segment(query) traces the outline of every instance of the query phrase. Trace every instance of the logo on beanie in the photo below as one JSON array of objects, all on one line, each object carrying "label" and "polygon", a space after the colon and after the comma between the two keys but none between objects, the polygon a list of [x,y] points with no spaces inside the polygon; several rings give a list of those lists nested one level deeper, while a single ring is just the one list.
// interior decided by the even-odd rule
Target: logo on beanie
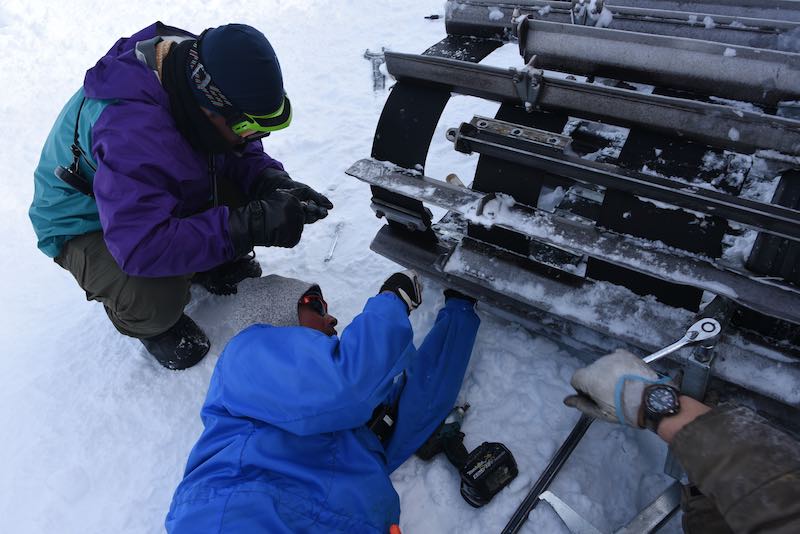
[{"label": "logo on beanie", "polygon": [[234,107],[229,100],[212,81],[211,76],[200,61],[199,54],[197,48],[197,42],[195,42],[189,50],[188,57],[188,65],[190,73],[190,77],[195,86],[206,98],[209,102],[218,108],[229,108]]}]

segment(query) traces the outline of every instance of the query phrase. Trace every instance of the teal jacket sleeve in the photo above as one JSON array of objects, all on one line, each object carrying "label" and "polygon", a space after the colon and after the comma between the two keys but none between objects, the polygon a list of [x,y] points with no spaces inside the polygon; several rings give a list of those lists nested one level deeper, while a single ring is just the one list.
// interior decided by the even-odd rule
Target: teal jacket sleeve
[{"label": "teal jacket sleeve", "polygon": [[403,371],[414,352],[412,331],[404,303],[393,294],[380,294],[367,302],[363,310],[343,332],[340,339],[303,327],[289,327],[279,328],[266,325],[254,325],[233,338],[220,357],[204,408],[212,412],[221,409],[235,417],[265,422],[297,435],[308,435],[359,427],[368,420],[375,406],[389,394],[395,377]]},{"label": "teal jacket sleeve", "polygon": [[470,358],[480,321],[473,309],[472,303],[451,297],[439,313],[433,327],[411,361],[406,376],[406,383],[400,396],[395,430],[386,448],[388,471],[392,472],[415,452],[427,439],[452,410],[462,383]]}]

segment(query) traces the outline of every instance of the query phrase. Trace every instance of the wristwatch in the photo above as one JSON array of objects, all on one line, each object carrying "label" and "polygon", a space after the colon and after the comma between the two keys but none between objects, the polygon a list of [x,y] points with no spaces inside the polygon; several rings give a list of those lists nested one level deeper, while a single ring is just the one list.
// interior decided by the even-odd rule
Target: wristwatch
[{"label": "wristwatch", "polygon": [[641,417],[640,426],[656,432],[659,424],[664,417],[676,415],[680,410],[679,394],[677,389],[673,386],[662,384],[651,384],[645,388],[643,392]]}]

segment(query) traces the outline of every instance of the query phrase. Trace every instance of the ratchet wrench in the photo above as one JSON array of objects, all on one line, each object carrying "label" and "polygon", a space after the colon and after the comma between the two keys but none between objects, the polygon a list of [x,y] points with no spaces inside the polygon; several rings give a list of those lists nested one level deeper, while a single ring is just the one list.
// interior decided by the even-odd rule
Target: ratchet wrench
[{"label": "ratchet wrench", "polygon": [[721,331],[721,325],[716,319],[710,318],[705,318],[698,321],[691,326],[683,337],[674,343],[664,348],[645,357],[643,361],[649,364],[689,344],[703,341],[718,335]]}]

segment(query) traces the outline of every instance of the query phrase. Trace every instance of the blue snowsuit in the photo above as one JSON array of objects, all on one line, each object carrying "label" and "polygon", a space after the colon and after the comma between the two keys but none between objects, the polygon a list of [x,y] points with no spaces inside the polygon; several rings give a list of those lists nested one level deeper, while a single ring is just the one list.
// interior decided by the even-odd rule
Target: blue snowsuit
[{"label": "blue snowsuit", "polygon": [[[467,367],[479,322],[470,302],[454,298],[449,299],[420,348],[415,350],[405,304],[393,294],[384,293],[372,298],[339,338],[304,327],[251,326],[232,339],[219,358],[201,414],[205,429],[191,453],[183,479],[175,493],[165,525],[171,533],[297,533],[301,532],[388,533],[391,525],[399,523],[399,499],[388,476],[428,438],[453,407]],[[398,415],[393,436],[384,446],[365,425],[377,404],[398,399]]]}]

